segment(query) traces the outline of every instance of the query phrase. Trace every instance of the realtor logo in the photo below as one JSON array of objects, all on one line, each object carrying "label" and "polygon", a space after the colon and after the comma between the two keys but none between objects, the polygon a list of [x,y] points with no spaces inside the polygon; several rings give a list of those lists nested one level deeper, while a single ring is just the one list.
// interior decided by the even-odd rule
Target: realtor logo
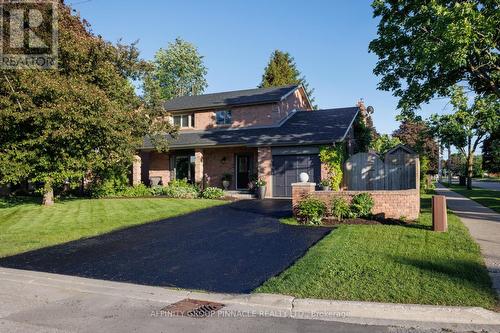
[{"label": "realtor logo", "polygon": [[0,68],[7,69],[45,69],[57,67],[58,41],[57,0],[0,0]]}]

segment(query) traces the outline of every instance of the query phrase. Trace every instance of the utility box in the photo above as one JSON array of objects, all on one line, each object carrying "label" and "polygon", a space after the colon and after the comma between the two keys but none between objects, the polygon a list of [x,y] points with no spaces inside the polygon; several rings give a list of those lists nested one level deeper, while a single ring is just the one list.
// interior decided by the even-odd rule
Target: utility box
[{"label": "utility box", "polygon": [[441,232],[445,232],[448,230],[447,221],[446,197],[441,195],[434,195],[432,198],[432,215],[433,231]]}]

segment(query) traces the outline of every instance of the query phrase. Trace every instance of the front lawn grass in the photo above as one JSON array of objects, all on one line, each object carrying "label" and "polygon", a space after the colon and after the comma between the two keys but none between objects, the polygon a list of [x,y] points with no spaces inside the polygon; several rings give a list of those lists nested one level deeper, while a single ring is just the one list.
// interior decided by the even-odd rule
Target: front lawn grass
[{"label": "front lawn grass", "polygon": [[488,207],[500,214],[500,191],[491,190],[475,187],[472,188],[472,190],[467,190],[466,186],[462,186],[455,184],[442,183],[446,186],[455,192],[460,194],[473,200],[484,206]]},{"label": "front lawn grass", "polygon": [[219,200],[190,199],[139,198],[123,199],[85,199],[63,200],[50,207],[43,207],[34,199],[24,198],[26,199],[0,199],[0,257],[12,255],[31,250],[106,233],[119,229],[188,213],[193,211],[223,204],[226,202]]},{"label": "front lawn grass", "polygon": [[496,307],[496,298],[478,246],[470,236],[467,229],[455,215],[448,214],[449,232],[444,233],[431,232],[430,195],[423,195],[422,200],[423,213],[417,223],[405,226],[399,225],[342,225],[334,230],[317,244],[292,266],[278,276],[271,278],[254,292],[287,294],[303,298],[313,298],[385,302],[467,306],[479,306],[490,309]]}]

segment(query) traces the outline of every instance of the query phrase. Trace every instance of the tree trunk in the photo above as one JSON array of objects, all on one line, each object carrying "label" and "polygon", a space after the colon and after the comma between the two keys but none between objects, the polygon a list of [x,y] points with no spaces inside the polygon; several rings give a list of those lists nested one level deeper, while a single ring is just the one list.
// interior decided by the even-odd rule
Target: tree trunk
[{"label": "tree trunk", "polygon": [[45,186],[44,189],[43,194],[42,205],[46,206],[50,206],[54,205],[54,197],[53,188],[50,186]]},{"label": "tree trunk", "polygon": [[448,151],[448,159],[447,163],[448,167],[448,182],[450,186],[452,181],[451,164],[451,146],[448,145],[447,149]]},{"label": "tree trunk", "polygon": [[473,155],[470,151],[467,157],[467,181],[466,186],[467,184],[467,189],[470,190],[472,189],[472,185],[473,167]]}]

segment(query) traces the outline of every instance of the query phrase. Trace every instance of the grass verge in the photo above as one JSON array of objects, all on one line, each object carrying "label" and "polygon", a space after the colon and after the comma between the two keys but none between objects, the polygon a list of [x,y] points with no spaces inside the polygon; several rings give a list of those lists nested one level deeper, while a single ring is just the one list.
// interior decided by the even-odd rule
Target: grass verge
[{"label": "grass verge", "polygon": [[279,275],[270,279],[258,288],[254,292],[287,294],[303,298],[313,298],[385,302],[465,306],[478,306],[494,310],[496,303],[496,297],[477,244],[473,241],[466,228],[455,215],[449,213],[449,232],[444,233],[431,232],[430,195],[422,195],[422,213],[418,223],[406,226],[394,225],[341,225],[308,251],[305,256]]},{"label": "grass verge", "polygon": [[468,198],[477,202],[482,205],[487,207],[499,213],[500,213],[500,191],[491,190],[475,187],[472,188],[472,190],[467,190],[466,186],[462,186],[454,184],[443,183],[444,186],[446,186],[455,192],[460,194]]},{"label": "grass verge", "polygon": [[60,201],[52,207],[43,207],[33,199],[18,199],[12,200],[0,199],[0,257],[12,255],[44,247],[63,243],[82,238],[95,236],[119,229],[188,213],[193,211],[223,204],[226,202],[220,200],[186,199],[135,198],[131,199],[79,199]]}]

